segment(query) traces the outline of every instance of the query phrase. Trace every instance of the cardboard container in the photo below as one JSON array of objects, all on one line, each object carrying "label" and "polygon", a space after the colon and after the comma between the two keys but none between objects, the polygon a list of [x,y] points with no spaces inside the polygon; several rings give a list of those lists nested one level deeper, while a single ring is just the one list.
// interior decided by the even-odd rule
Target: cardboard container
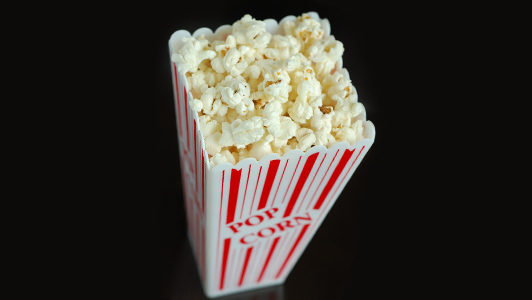
[{"label": "cardboard container", "polygon": [[[179,73],[176,63],[171,63],[172,69],[182,177],[189,238],[205,293],[209,298],[283,283],[374,141],[375,129],[372,123],[366,120],[365,112],[358,117],[364,121],[364,139],[350,145],[346,142],[337,143],[328,149],[323,146],[315,146],[304,153],[300,150],[293,150],[281,157],[277,154],[270,154],[257,161],[252,158],[245,159],[235,166],[228,163],[219,165],[210,170],[203,136],[199,129],[198,114],[192,110],[187,101],[192,98],[185,75]],[[191,35],[197,38],[202,34],[210,41],[224,38],[233,31],[231,25],[223,25],[214,32],[207,28],[200,28]],[[191,36],[188,31],[179,30],[172,35],[169,42],[170,56],[183,46],[182,37]],[[287,16],[278,23],[271,19],[265,20],[267,31],[273,34],[279,33],[285,20],[294,20],[296,16]],[[312,17],[321,21],[327,37],[331,33],[328,19],[321,20],[317,13],[309,12]],[[349,77],[340,60],[334,69]]]}]

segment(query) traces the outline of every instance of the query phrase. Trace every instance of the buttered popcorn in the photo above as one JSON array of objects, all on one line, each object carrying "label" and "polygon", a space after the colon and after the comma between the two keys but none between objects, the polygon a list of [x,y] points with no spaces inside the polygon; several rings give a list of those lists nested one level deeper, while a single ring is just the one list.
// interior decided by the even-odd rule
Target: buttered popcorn
[{"label": "buttered popcorn", "polygon": [[296,149],[306,151],[315,145],[329,147],[338,142],[344,141],[351,144],[363,138],[364,124],[358,117],[364,110],[351,81],[335,70],[336,63],[340,60],[344,52],[343,44],[332,36],[325,37],[325,32],[321,27],[321,23],[307,14],[303,14],[293,21],[286,21],[281,24],[281,33],[273,35],[266,30],[266,24],[247,15],[232,25],[232,32],[223,40],[209,42],[204,36],[183,38],[184,46],[170,58],[179,65],[178,71],[186,75],[192,97],[189,101],[190,107],[198,113],[200,130],[203,134],[211,168],[222,163],[235,164],[246,158],[254,158],[258,160],[271,153],[282,155]]}]

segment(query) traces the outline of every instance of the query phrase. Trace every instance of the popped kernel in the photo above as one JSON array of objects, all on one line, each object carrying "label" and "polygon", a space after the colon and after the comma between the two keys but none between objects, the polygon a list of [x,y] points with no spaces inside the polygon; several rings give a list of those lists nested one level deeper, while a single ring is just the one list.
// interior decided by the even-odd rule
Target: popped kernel
[{"label": "popped kernel", "polygon": [[288,152],[297,149],[305,151],[315,146],[329,147],[341,141],[353,143],[364,138],[364,124],[360,117],[364,112],[364,106],[359,102],[356,90],[349,79],[335,69],[344,52],[344,46],[331,35],[326,37],[320,22],[304,13],[293,21],[285,21],[280,25],[285,33],[273,35],[266,31],[266,23],[246,14],[231,26],[231,33],[222,40],[208,42],[204,36],[183,38],[184,46],[172,56],[172,61],[178,62],[179,72],[185,74],[192,96],[188,100],[193,110],[199,113],[199,128],[203,134],[210,168],[223,163],[235,164],[247,158],[259,160],[268,154],[276,153],[282,156]]},{"label": "popped kernel", "polygon": [[178,70],[180,73],[195,72],[198,70],[198,67],[201,62],[206,59],[211,59],[215,57],[216,53],[211,50],[204,50],[208,43],[208,41],[204,39],[197,40],[193,37],[186,37],[182,39],[185,43],[181,49],[176,53],[171,56],[171,61],[178,63]]}]

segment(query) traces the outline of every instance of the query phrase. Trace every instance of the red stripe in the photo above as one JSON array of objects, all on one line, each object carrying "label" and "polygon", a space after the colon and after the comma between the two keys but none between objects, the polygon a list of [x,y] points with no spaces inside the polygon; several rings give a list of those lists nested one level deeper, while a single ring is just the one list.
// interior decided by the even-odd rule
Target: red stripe
[{"label": "red stripe", "polygon": [[261,251],[266,248],[265,247],[267,243],[262,244],[262,242],[258,242],[256,249],[252,255],[252,256],[250,259],[252,263],[252,267],[251,274],[255,274],[257,273],[256,270],[259,266],[258,262],[262,253],[266,251]]},{"label": "red stripe", "polygon": [[285,257],[284,253],[288,253],[289,244],[291,244],[292,240],[294,240],[298,234],[297,230],[293,230],[288,232],[285,236],[282,236],[279,245],[279,251],[277,251],[277,257],[274,256],[274,266],[280,266],[281,263],[279,261],[284,257]]},{"label": "red stripe", "polygon": [[299,157],[299,159],[294,172],[291,179],[287,189],[287,192],[285,194],[281,203],[284,203],[284,199],[285,200],[288,193],[288,191],[291,185],[293,179],[297,171],[298,166],[302,157]]},{"label": "red stripe", "polygon": [[257,189],[260,178],[261,170],[262,170],[262,166],[261,165],[259,172],[256,185],[254,194],[251,207],[250,208],[250,212],[249,214],[250,216],[253,208],[253,204],[254,202]]},{"label": "red stripe", "polygon": [[269,252],[265,262],[262,270],[258,279],[257,278],[257,282],[258,284],[261,280],[270,261],[272,255],[275,249],[280,238],[281,237],[277,237],[273,242],[272,246]]},{"label": "red stripe", "polygon": [[178,123],[179,135],[182,136],[181,121],[181,116],[180,99],[178,91],[178,74],[176,68],[176,64],[174,63],[175,82],[176,94],[176,98],[178,113],[177,112]]},{"label": "red stripe", "polygon": [[231,171],[230,189],[229,193],[228,210],[227,215],[226,224],[232,223],[234,220],[234,218],[238,196],[240,186],[240,182],[241,174],[242,169],[239,170],[233,169]]},{"label": "red stripe", "polygon": [[[251,258],[253,268],[251,272],[251,276],[255,278],[257,274],[258,276],[258,270],[261,266],[260,267],[260,262],[264,256],[265,258],[267,253],[266,249],[270,241],[274,241],[270,239],[269,239],[263,242],[262,244],[262,241],[257,242],[256,248],[256,252],[255,250],[254,253]],[[253,279],[249,280],[252,281]]]},{"label": "red stripe", "polygon": [[[220,248],[220,246],[219,248],[220,236],[221,222],[221,218],[223,203],[223,192],[224,180],[224,176],[225,170],[223,170],[222,173],[222,177],[221,192],[220,207],[219,222],[218,231],[217,248],[216,246],[217,252],[215,253],[220,253],[218,252]],[[218,259],[216,259],[216,263],[218,267]],[[217,255],[216,257],[218,257]]]},{"label": "red stripe", "polygon": [[230,238],[226,238],[224,241],[223,260],[222,264],[221,277],[219,289],[222,290],[224,286],[225,277],[225,273],[227,265],[227,259],[230,247],[231,240]]},{"label": "red stripe", "polygon": [[251,247],[247,249],[246,256],[245,258],[243,267],[239,283],[239,286],[241,286],[243,282],[244,276],[245,278],[245,274],[248,264],[249,260],[253,247]]},{"label": "red stripe", "polygon": [[306,224],[302,229],[302,230],[297,239],[295,243],[291,249],[288,255],[280,269],[277,274],[275,278],[277,278],[280,276],[286,265],[291,256],[298,245],[303,236],[308,228],[310,224]]},{"label": "red stripe", "polygon": [[345,167],[346,164],[349,160],[355,150],[356,149],[350,150],[346,149],[342,157],[331,176],[328,182],[324,188],[314,207],[315,210],[320,209],[326,197],[336,182],[337,179],[342,172]]},{"label": "red stripe", "polygon": [[272,203],[271,207],[273,207],[274,204],[276,199],[277,199],[276,196],[283,179],[286,168],[289,161],[289,159],[287,159],[285,166],[283,170],[282,176],[281,176],[278,187],[277,188],[276,192],[274,196],[274,201],[272,201]]},{"label": "red stripe", "polygon": [[259,210],[265,207],[267,203],[268,198],[270,194],[271,189],[276,176],[277,171],[280,163],[280,160],[272,160],[269,165],[268,171],[266,177],[260,201],[259,200],[258,210]]},{"label": "red stripe", "polygon": [[[303,198],[304,199],[306,199],[306,197],[311,188],[314,181],[327,155],[327,153],[326,153],[323,158],[322,161],[319,166],[309,186],[309,187],[306,192]],[[298,209],[298,214],[299,212],[304,201],[302,201],[300,206]],[[307,210],[308,210],[312,201],[309,201],[308,205],[306,209]]]},{"label": "red stripe", "polygon": [[361,150],[351,165],[346,173],[343,177],[339,184],[332,195],[335,195],[342,184],[349,173],[356,162],[358,158],[362,152],[365,146],[363,146]]},{"label": "red stripe", "polygon": [[185,99],[185,107],[186,121],[186,125],[187,139],[188,149],[190,149],[190,143],[189,124],[188,119],[189,121],[188,114],[188,105],[187,96],[188,98],[187,92],[185,87],[183,87],[184,91]]},{"label": "red stripe", "polygon": [[233,285],[237,285],[238,280],[238,276],[243,274],[239,274],[238,270],[242,270],[242,268],[244,264],[244,258],[246,258],[242,256],[243,251],[244,253],[244,248],[241,248],[237,250],[233,250],[235,253],[238,252],[234,261],[233,260],[233,265],[235,266],[231,272],[232,276],[231,277],[231,284]]},{"label": "red stripe", "polygon": [[320,153],[316,153],[309,156],[306,161],[302,171],[301,171],[299,180],[296,185],[291,197],[289,201],[283,217],[284,218],[290,215],[299,197],[301,191],[314,165],[316,160]]},{"label": "red stripe", "polygon": [[[315,221],[312,226],[311,232],[313,232],[313,230],[312,229],[319,224],[320,221],[322,216],[326,210],[327,209],[322,209],[318,217]],[[355,163],[359,156],[363,150],[365,146],[363,146],[363,147],[357,156],[355,160],[350,167],[348,172],[345,176],[344,174],[344,179],[351,169]],[[328,202],[326,206],[329,204],[332,198],[333,197],[330,197]]]},{"label": "red stripe", "polygon": [[329,164],[329,166],[326,171],[326,172],[322,178],[319,184],[315,194],[312,199],[311,202],[311,204],[314,200],[315,195],[317,195],[317,193],[321,186],[331,167],[335,161],[335,159],[339,151],[340,150],[337,150],[334,157],[333,158]]},{"label": "red stripe", "polygon": [[245,202],[246,198],[247,190],[249,180],[251,165],[249,165],[248,174],[246,184],[245,193],[243,198],[241,211],[240,218],[242,218],[243,208],[246,201]]}]

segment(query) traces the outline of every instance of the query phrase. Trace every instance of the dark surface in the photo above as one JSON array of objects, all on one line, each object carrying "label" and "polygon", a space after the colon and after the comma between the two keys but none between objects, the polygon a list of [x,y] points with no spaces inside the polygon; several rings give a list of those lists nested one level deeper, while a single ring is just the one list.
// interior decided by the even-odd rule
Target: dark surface
[{"label": "dark surface", "polygon": [[[421,100],[422,78],[429,75],[418,71],[423,50],[431,46],[421,42],[431,30],[411,16],[409,7],[373,7],[357,4],[348,8],[336,2],[322,1],[289,2],[281,1],[255,2],[220,2],[213,4],[197,0],[194,6],[190,4],[157,5],[153,3],[125,6],[116,16],[103,13],[94,16],[94,22],[102,34],[87,39],[86,44],[100,59],[101,65],[90,66],[101,71],[94,80],[106,87],[104,101],[95,96],[99,106],[107,108],[105,101],[110,101],[108,115],[117,123],[106,129],[111,135],[110,142],[102,151],[111,162],[100,179],[102,184],[114,187],[112,194],[108,194],[110,207],[116,204],[117,211],[108,213],[113,221],[111,227],[104,229],[107,238],[98,249],[99,282],[113,290],[112,296],[118,299],[204,299],[187,240],[174,111],[168,44],[169,37],[176,30],[185,29],[191,32],[200,27],[216,28],[224,24],[231,24],[247,13],[258,19],[272,18],[278,20],[287,15],[299,15],[304,12],[315,11],[330,21],[333,35],[345,45],[343,61],[359,94],[359,101],[365,105],[368,119],[374,123],[377,131],[375,142],[282,287],[222,299],[351,299],[367,295],[378,296],[416,293],[421,282],[427,281],[426,272],[433,260],[426,258],[424,252],[429,246],[426,231],[418,224],[428,217],[418,199],[424,198],[429,187],[418,178],[431,175],[423,168],[418,170],[431,147],[428,143],[421,148],[408,140],[413,135],[411,131],[421,111],[433,109]],[[415,133],[422,137],[426,132],[421,128]]]}]

